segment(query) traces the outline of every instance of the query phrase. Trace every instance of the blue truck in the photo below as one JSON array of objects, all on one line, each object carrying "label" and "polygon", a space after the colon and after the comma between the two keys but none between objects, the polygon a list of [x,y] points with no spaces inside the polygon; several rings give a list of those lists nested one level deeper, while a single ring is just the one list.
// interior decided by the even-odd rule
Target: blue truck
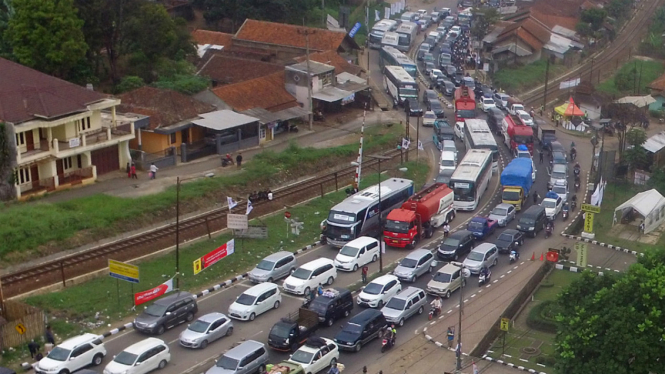
[{"label": "blue truck", "polygon": [[515,158],[505,167],[500,177],[500,181],[502,188],[502,202],[514,205],[518,211],[523,207],[533,183],[532,175],[533,165],[531,158]]},{"label": "blue truck", "polygon": [[498,221],[496,220],[490,219],[487,217],[478,216],[471,219],[467,226],[467,230],[473,234],[476,239],[483,239],[490,235],[495,231],[498,226]]}]

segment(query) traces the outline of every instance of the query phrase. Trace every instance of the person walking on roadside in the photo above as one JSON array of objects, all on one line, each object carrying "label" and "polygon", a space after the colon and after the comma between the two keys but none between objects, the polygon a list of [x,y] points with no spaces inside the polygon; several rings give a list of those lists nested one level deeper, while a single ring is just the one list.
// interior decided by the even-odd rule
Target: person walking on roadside
[{"label": "person walking on roadside", "polygon": [[365,284],[367,283],[368,267],[369,266],[363,266],[361,271],[361,275],[362,283]]},{"label": "person walking on roadside", "polygon": [[132,179],[138,179],[136,172],[136,167],[134,163],[133,162],[130,168],[131,175]]},{"label": "person walking on roadside", "polygon": [[236,159],[237,167],[240,168],[241,168],[241,165],[243,157],[242,156],[240,152],[239,152],[237,156],[236,155]]},{"label": "person walking on roadside", "polygon": [[544,150],[540,150],[542,151],[539,151],[539,159],[541,165],[543,163],[544,155]]},{"label": "person walking on roadside", "polygon": [[52,329],[50,325],[47,325],[45,335],[46,343],[53,344],[51,345],[55,346],[54,333],[53,335]]},{"label": "person walking on roadside", "polygon": [[130,164],[128,161],[126,167],[126,171],[129,179],[130,177],[131,179],[131,173]]},{"label": "person walking on roadside", "polygon": [[150,168],[150,179],[156,179],[156,173],[158,169],[158,167],[153,163],[151,163]]},{"label": "person walking on roadside", "polygon": [[451,326],[449,326],[447,330],[447,336],[448,348],[452,348],[454,341],[454,328]]},{"label": "person walking on roadside", "polygon": [[537,192],[538,191],[534,191],[533,198],[533,203],[536,204],[537,204],[539,199],[539,196]]}]

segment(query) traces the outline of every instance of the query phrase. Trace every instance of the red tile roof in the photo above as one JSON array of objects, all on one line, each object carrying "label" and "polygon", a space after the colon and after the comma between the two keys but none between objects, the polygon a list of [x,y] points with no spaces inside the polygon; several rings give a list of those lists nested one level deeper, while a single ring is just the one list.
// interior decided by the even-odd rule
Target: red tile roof
[{"label": "red tile roof", "polygon": [[186,120],[195,118],[200,114],[215,111],[215,107],[197,100],[189,96],[170,90],[145,86],[116,96],[121,100],[121,104],[117,109],[122,112],[131,112],[150,116],[150,124],[149,128],[153,130],[160,127],[164,127],[178,123]]},{"label": "red tile roof", "polygon": [[529,17],[520,22],[517,22],[505,28],[497,38],[497,42],[510,38],[514,35],[516,36],[536,51],[540,50],[550,39],[551,34],[548,28],[540,22],[531,17]]},{"label": "red tile roof", "polygon": [[663,74],[655,80],[648,85],[649,88],[654,90],[663,91],[665,90],[665,74]]},{"label": "red tile roof", "polygon": [[[310,54],[310,60],[330,65],[335,67],[335,74],[338,74],[342,72],[346,72],[354,75],[358,75],[364,70],[359,66],[355,65],[348,62],[334,50],[328,50],[330,51],[319,52]],[[295,59],[297,62],[301,62],[306,61],[306,56],[296,57]]]},{"label": "red tile roof", "polygon": [[96,92],[5,59],[0,58],[0,121],[17,124],[39,118],[53,118],[74,113],[86,111],[88,105],[106,99],[106,95]]},{"label": "red tile roof", "polygon": [[202,65],[198,73],[199,75],[206,76],[221,84],[231,84],[249,80],[284,70],[283,65],[274,64],[251,59],[244,59],[225,54],[212,54],[208,60]]},{"label": "red tile roof", "polygon": [[283,69],[282,71],[262,77],[239,83],[218,87],[212,90],[214,94],[236,111],[241,112],[249,109],[260,108],[273,112],[293,107],[298,105],[294,96],[285,90],[284,73]]},{"label": "red tile roof", "polygon": [[215,45],[219,45],[227,47],[232,45],[233,34],[211,31],[207,30],[197,29],[192,32],[191,34],[195,42],[200,45],[208,44]]},{"label": "red tile roof", "polygon": [[531,9],[531,16],[544,24],[552,30],[557,25],[574,31],[576,26],[578,22],[578,18],[574,17],[559,16],[552,14],[548,13],[544,13],[536,9]]},{"label": "red tile roof", "polygon": [[237,39],[277,45],[291,46],[299,48],[306,48],[306,38],[301,31],[306,30],[312,33],[309,37],[309,48],[315,51],[337,50],[344,40],[347,34],[343,32],[336,32],[323,29],[311,28],[286,24],[246,19],[242,26],[235,35]]}]

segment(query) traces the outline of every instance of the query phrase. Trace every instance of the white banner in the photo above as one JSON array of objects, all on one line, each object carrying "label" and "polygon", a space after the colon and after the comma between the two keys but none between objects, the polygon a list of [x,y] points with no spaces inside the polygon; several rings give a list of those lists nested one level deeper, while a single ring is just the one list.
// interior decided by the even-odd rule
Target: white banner
[{"label": "white banner", "polygon": [[400,12],[404,10],[405,10],[406,4],[406,0],[401,0],[400,5]]},{"label": "white banner", "polygon": [[379,10],[375,10],[375,21],[379,21],[380,19],[380,14]]},{"label": "white banner", "polygon": [[419,139],[418,142],[418,149],[420,150],[424,150],[424,148],[423,144]]},{"label": "white banner", "polygon": [[396,4],[390,4],[390,8],[391,16],[397,13],[397,11]]},{"label": "white banner", "polygon": [[402,141],[402,149],[407,150],[409,149],[410,144],[410,140],[405,138],[403,138]]},{"label": "white banner", "polygon": [[229,210],[233,209],[234,207],[238,205],[232,198],[233,197],[227,197],[227,201]]},{"label": "white banner", "polygon": [[250,200],[247,201],[246,215],[249,215],[250,213],[253,209],[253,208],[252,204]]},{"label": "white banner", "polygon": [[560,84],[560,89],[567,89],[575,87],[580,84],[580,78],[576,78],[578,79],[574,79],[566,81],[562,81]]},{"label": "white banner", "polygon": [[384,10],[384,18],[386,19],[390,19],[391,13],[391,8],[389,7],[385,7]]}]

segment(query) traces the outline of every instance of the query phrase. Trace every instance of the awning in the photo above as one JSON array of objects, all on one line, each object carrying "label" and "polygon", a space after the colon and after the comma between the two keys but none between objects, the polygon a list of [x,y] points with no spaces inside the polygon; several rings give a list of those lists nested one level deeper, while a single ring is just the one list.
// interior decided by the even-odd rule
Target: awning
[{"label": "awning", "polygon": [[298,106],[293,107],[289,108],[273,113],[273,114],[283,121],[301,117],[308,116],[310,112]]},{"label": "awning", "polygon": [[626,104],[632,104],[640,108],[641,108],[649,105],[657,101],[650,95],[644,96],[627,96],[619,99],[615,101],[615,103]]},{"label": "awning", "polygon": [[258,118],[253,117],[243,114],[234,112],[230,110],[220,110],[200,115],[201,119],[194,120],[191,122],[197,125],[208,128],[212,130],[219,131],[237,127],[254,122],[259,122]]},{"label": "awning", "polygon": [[665,132],[661,131],[661,132],[650,137],[646,140],[642,147],[649,152],[654,153],[658,152],[665,147]]},{"label": "awning", "polygon": [[281,119],[273,113],[265,109],[261,108],[252,108],[239,113],[253,117],[258,118],[260,123],[265,124],[278,121]]},{"label": "awning", "polygon": [[351,95],[355,92],[350,92],[333,86],[329,86],[313,94],[311,98],[327,102],[336,102],[341,100]]},{"label": "awning", "polygon": [[176,132],[190,128],[192,125],[193,120],[186,120],[175,124],[167,126],[161,127],[155,128],[157,129],[151,130],[155,133],[163,135],[169,135]]}]

